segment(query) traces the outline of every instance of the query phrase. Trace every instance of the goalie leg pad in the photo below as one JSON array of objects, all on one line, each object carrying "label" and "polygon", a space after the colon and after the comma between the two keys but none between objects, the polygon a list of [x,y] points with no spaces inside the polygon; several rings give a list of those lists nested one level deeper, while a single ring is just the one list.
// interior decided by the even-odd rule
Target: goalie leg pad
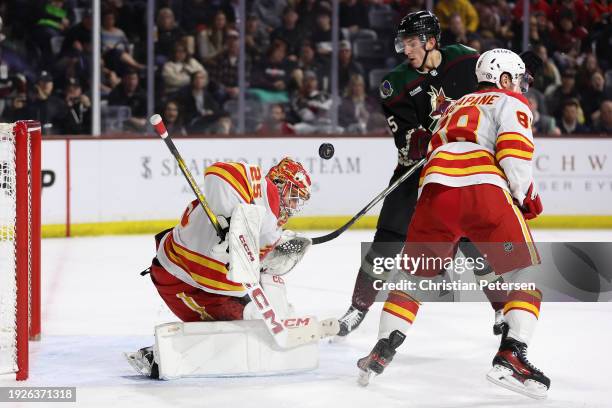
[{"label": "goalie leg pad", "polygon": [[251,376],[280,374],[312,370],[318,367],[318,343],[314,342],[289,349],[282,349],[277,346],[261,320],[252,320],[248,321],[176,323],[158,325],[155,330],[155,359],[159,365],[159,378],[166,380],[187,377]]}]

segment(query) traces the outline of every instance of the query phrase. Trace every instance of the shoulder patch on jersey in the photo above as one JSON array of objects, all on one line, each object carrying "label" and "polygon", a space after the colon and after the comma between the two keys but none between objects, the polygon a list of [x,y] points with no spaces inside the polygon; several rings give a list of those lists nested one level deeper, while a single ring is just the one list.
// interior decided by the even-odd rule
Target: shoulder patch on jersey
[{"label": "shoulder patch on jersey", "polygon": [[393,88],[389,80],[383,80],[380,86],[380,94],[381,98],[385,99],[389,97],[393,94]]}]

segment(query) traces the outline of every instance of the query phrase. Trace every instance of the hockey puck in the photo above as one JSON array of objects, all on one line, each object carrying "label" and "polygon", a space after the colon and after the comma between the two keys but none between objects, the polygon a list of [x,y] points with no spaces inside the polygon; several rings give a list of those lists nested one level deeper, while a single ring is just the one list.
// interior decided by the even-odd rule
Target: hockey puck
[{"label": "hockey puck", "polygon": [[324,143],[320,145],[319,150],[319,156],[324,159],[327,160],[331,159],[333,156],[335,151],[334,146],[330,143]]}]

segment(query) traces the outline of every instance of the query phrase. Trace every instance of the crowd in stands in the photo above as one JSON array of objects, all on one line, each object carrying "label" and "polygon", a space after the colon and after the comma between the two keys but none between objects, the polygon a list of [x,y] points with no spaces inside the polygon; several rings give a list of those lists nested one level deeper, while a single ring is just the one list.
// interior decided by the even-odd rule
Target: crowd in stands
[{"label": "crowd in stands", "polygon": [[[155,109],[161,112],[173,134],[235,134],[238,111],[239,20],[245,18],[246,72],[247,87],[245,112],[246,132],[268,135],[286,135],[319,132],[367,133],[386,129],[386,122],[380,112],[378,97],[379,78],[404,59],[393,51],[393,37],[401,15],[426,8],[424,0],[340,0],[339,16],[341,29],[338,56],[338,128],[331,123],[332,7],[330,0],[247,0],[246,15],[241,17],[238,0],[158,0],[155,16]],[[7,122],[23,119],[41,120],[46,134],[88,134],[91,129],[92,16],[90,0],[0,0],[0,16],[4,23],[0,30],[0,120]],[[612,46],[610,13],[612,6],[603,0],[530,0],[529,45],[544,61],[544,69],[527,96],[534,114],[534,130],[541,135],[558,136],[573,134],[612,134]],[[103,0],[101,15],[102,83],[101,89],[104,132],[143,132],[147,130],[146,59],[146,0]],[[481,52],[499,46],[521,52],[524,2],[500,0],[435,0],[434,11],[442,26],[442,46],[461,42]]]}]

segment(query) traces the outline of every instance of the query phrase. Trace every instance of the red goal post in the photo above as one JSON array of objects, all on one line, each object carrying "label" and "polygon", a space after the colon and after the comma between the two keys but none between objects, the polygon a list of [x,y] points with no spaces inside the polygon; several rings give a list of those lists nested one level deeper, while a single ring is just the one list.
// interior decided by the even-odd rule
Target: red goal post
[{"label": "red goal post", "polygon": [[39,339],[41,331],[40,295],[41,198],[41,128],[39,123],[34,121],[20,121],[10,124],[0,124],[0,374],[15,373],[18,381],[28,379],[29,369],[29,339]]}]

